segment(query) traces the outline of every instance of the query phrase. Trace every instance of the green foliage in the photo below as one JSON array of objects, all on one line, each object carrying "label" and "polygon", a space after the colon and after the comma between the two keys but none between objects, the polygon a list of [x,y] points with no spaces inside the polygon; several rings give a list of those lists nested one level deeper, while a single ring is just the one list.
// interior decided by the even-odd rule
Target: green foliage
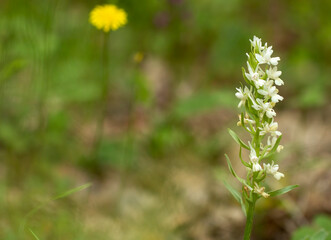
[{"label": "green foliage", "polygon": [[331,220],[330,216],[324,215],[319,215],[315,217],[311,226],[303,226],[297,229],[293,234],[291,240],[330,240],[331,238]]},{"label": "green foliage", "polygon": [[[104,136],[94,156],[90,157],[94,139],[95,126],[100,114],[103,89],[101,82],[102,70],[101,57],[102,34],[88,23],[89,11],[100,1],[78,0],[69,1],[61,0],[5,0],[0,2],[0,215],[5,217],[1,222],[0,239],[11,240],[30,238],[51,239],[105,239],[104,233],[90,231],[72,210],[72,202],[61,201],[31,220],[31,229],[23,237],[16,232],[24,215],[50,194],[51,189],[65,189],[68,185],[67,180],[63,175],[63,168],[79,169],[91,179],[96,169],[112,176],[120,172],[131,171],[123,179],[139,176],[150,181],[148,174],[135,171],[144,162],[144,169],[152,169],[162,158],[177,159],[189,152],[201,165],[213,168],[228,142],[223,134],[226,115],[237,106],[233,90],[241,77],[237,67],[244,65],[243,49],[247,49],[247,39],[256,34],[278,43],[274,48],[282,53],[283,75],[287,85],[285,97],[290,99],[294,108],[305,109],[320,107],[328,104],[331,47],[330,49],[331,23],[329,15],[330,3],[325,0],[318,4],[313,1],[284,1],[273,9],[263,1],[223,0],[162,1],[150,0],[108,1],[117,4],[128,12],[128,24],[122,29],[111,33],[110,41],[109,88]],[[192,127],[192,120],[215,112],[220,113],[222,120],[203,121]],[[142,236],[141,239],[161,238],[174,239],[185,239],[180,233],[171,234],[163,229],[166,236]],[[139,64],[132,62],[135,52],[143,52],[146,58]],[[210,125],[217,125],[206,133],[195,132],[192,128],[205,129]],[[167,172],[173,166],[164,163],[161,173]],[[70,174],[73,180],[80,181],[80,174]],[[270,31],[276,21],[278,31]],[[231,134],[238,143],[242,142],[235,134]]]},{"label": "green foliage", "polygon": [[[38,211],[42,208],[46,206],[52,201],[58,200],[62,198],[64,198],[70,195],[88,188],[92,185],[91,183],[87,183],[87,184],[82,185],[78,187],[65,191],[65,192],[58,195],[54,197],[50,200],[42,204],[41,204],[37,207],[33,209],[27,214],[25,218],[27,219]],[[24,224],[23,227],[25,227]]]},{"label": "green foliage", "polygon": [[196,115],[202,114],[206,112],[221,108],[226,108],[233,109],[236,104],[236,99],[232,91],[228,89],[223,89],[216,91],[200,91],[193,95],[185,99],[180,100],[176,103],[173,112],[174,116],[181,119],[187,119]]},{"label": "green foliage", "polygon": [[124,169],[133,167],[136,162],[136,157],[138,154],[138,150],[136,145],[133,140],[128,138],[128,139],[108,141],[103,141],[96,154],[96,159],[93,160],[98,162],[101,167],[105,167],[110,166],[120,169]]},{"label": "green foliage", "polygon": [[236,202],[237,200],[239,204],[240,203],[242,210],[246,217],[246,208],[241,196],[241,194],[230,185],[224,180],[223,179],[223,183],[225,186],[236,200]]},{"label": "green foliage", "polygon": [[270,197],[282,195],[300,186],[298,185],[289,185],[291,186],[287,186],[283,188],[273,191],[267,193],[271,196]]},{"label": "green foliage", "polygon": [[33,236],[36,240],[40,240],[34,232],[29,228],[29,230]]},{"label": "green foliage", "polygon": [[237,178],[237,180],[250,189],[251,187],[247,184],[245,180],[239,177],[235,172],[233,168],[230,160],[228,156],[227,155],[226,153],[225,156],[227,161],[228,167],[232,175],[236,178]]},{"label": "green foliage", "polygon": [[278,137],[273,147],[267,155],[262,158],[267,158],[275,154],[280,142],[282,138],[282,135]]},{"label": "green foliage", "polygon": [[238,136],[235,132],[230,129],[228,129],[228,131],[232,138],[242,147],[249,150],[250,149],[249,146],[246,145]]},{"label": "green foliage", "polygon": [[173,122],[170,120],[157,124],[150,135],[148,139],[148,149],[151,155],[155,157],[158,156],[168,156],[178,151],[188,142],[190,138],[189,134],[185,132],[177,122]]},{"label": "green foliage", "polygon": [[68,196],[75,193],[86,189],[90,187],[91,187],[92,184],[91,183],[87,183],[87,184],[82,185],[78,187],[71,189],[65,192],[60,194],[53,198],[53,200],[57,200]]},{"label": "green foliage", "polygon": [[297,100],[301,107],[306,108],[316,107],[324,105],[326,101],[326,93],[322,86],[320,85],[315,85],[315,86],[308,88],[304,89],[300,95],[299,95]]}]

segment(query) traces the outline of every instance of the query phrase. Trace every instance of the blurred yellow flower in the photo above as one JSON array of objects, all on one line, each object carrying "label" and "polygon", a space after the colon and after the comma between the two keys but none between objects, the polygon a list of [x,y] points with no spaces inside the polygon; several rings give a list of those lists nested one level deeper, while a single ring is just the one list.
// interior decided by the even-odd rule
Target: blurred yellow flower
[{"label": "blurred yellow flower", "polygon": [[104,5],[101,5],[97,6],[91,11],[89,20],[92,25],[93,25],[97,28],[106,32],[108,32],[111,30],[115,31],[116,30],[127,23],[127,13],[122,9],[121,9],[114,5],[108,4]]},{"label": "blurred yellow flower", "polygon": [[134,54],[133,59],[135,63],[139,63],[142,62],[143,58],[144,60],[144,54],[142,52],[138,52]]}]

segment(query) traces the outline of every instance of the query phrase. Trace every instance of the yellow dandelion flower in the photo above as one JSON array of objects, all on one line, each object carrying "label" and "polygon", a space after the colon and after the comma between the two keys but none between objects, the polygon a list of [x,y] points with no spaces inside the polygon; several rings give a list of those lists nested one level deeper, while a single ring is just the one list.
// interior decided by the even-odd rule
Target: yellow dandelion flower
[{"label": "yellow dandelion flower", "polygon": [[111,30],[115,31],[116,30],[127,23],[127,13],[122,9],[121,9],[114,5],[108,4],[104,5],[101,5],[97,6],[91,11],[89,20],[92,25],[93,25],[97,28],[106,32],[108,32]]}]

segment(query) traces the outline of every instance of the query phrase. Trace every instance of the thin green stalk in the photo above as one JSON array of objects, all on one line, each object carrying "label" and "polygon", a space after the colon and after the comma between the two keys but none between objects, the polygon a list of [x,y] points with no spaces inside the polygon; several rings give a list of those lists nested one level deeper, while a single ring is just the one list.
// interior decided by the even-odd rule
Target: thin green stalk
[{"label": "thin green stalk", "polygon": [[255,209],[255,200],[252,201],[254,202],[250,202],[248,206],[247,213],[246,223],[244,235],[244,240],[250,240],[251,233],[253,224],[254,213]]},{"label": "thin green stalk", "polygon": [[93,151],[94,153],[98,149],[101,143],[103,135],[103,126],[106,118],[107,112],[107,102],[109,94],[109,48],[108,43],[109,37],[109,33],[105,33],[103,38],[102,55],[102,89],[101,104],[100,102],[101,108],[101,113],[97,121]]}]

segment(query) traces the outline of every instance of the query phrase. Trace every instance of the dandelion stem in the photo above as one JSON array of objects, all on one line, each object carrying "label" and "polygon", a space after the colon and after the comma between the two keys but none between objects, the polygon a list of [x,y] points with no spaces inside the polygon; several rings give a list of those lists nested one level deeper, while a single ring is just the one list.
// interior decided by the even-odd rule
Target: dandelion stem
[{"label": "dandelion stem", "polygon": [[105,33],[103,37],[102,56],[102,85],[101,106],[101,113],[98,120],[97,121],[94,144],[94,149],[93,147],[94,153],[98,149],[101,143],[103,136],[103,128],[105,120],[107,113],[107,102],[109,94],[109,46],[108,48],[109,33]]}]

